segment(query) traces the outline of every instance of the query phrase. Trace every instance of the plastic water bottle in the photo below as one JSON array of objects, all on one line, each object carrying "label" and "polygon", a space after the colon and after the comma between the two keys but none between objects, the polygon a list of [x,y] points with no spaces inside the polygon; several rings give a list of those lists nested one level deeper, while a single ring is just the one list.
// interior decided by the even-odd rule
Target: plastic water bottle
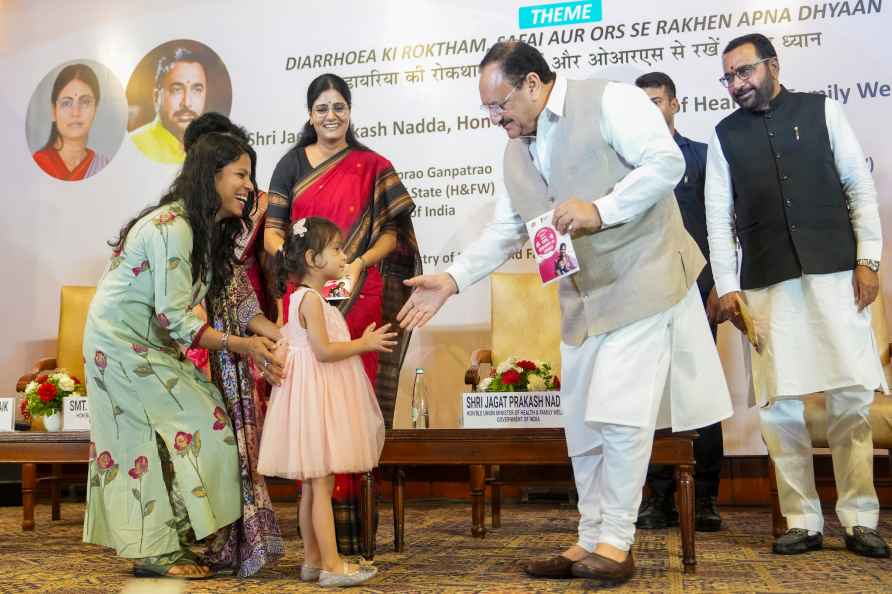
[{"label": "plastic water bottle", "polygon": [[428,397],[423,368],[416,368],[411,403],[411,420],[413,429],[424,429],[429,427],[429,417],[427,401]]}]

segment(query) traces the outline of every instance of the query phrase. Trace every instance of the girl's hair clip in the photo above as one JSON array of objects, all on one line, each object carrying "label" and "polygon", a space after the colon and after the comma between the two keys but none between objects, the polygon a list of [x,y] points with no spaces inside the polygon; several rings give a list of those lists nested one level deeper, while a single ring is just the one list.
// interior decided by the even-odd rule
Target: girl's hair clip
[{"label": "girl's hair clip", "polygon": [[306,218],[302,218],[294,223],[292,229],[292,233],[296,236],[301,238],[307,233],[307,229]]}]

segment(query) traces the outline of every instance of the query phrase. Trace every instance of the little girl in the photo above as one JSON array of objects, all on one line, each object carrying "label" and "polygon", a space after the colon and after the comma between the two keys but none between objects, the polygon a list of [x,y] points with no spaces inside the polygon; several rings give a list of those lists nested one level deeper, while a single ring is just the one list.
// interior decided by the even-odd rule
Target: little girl
[{"label": "little girl", "polygon": [[277,258],[279,291],[283,291],[287,280],[300,284],[290,299],[288,322],[281,330],[284,338],[276,355],[285,360],[286,379],[273,390],[261,441],[258,469],[262,474],[302,480],[299,520],[305,555],[301,573],[302,581],[318,581],[321,586],[348,586],[362,583],[375,575],[377,568],[345,562],[337,552],[331,497],[336,473],[362,473],[376,467],[384,442],[384,421],[373,390],[358,355],[372,351],[389,352],[395,344],[396,334],[385,325],[377,329],[371,324],[360,338],[352,340],[345,320],[339,310],[325,302],[321,296],[324,282],[344,277],[346,263],[339,227],[325,218],[309,217],[294,223]]}]

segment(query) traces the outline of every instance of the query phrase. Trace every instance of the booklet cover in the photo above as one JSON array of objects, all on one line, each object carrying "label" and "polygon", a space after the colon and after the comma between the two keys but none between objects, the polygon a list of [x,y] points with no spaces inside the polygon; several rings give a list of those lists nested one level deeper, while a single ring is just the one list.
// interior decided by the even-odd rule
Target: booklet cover
[{"label": "booklet cover", "polygon": [[329,301],[334,301],[345,300],[350,297],[352,289],[352,281],[349,276],[339,279],[326,282],[323,286],[323,298]]},{"label": "booklet cover", "polygon": [[549,211],[530,220],[526,224],[538,267],[540,276],[544,285],[576,273],[579,269],[578,261],[569,234],[560,234],[552,225],[553,211]]}]

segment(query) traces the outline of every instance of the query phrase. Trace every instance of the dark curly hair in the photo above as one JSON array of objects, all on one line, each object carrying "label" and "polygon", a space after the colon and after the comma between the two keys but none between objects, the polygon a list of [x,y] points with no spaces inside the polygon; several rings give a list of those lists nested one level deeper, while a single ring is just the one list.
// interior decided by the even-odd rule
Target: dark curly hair
[{"label": "dark curly hair", "polygon": [[[286,291],[287,283],[290,277],[302,278],[308,271],[305,254],[311,250],[316,254],[321,253],[332,241],[341,236],[340,228],[331,220],[321,217],[308,217],[291,224],[286,233],[286,237],[282,249],[276,254],[275,261],[276,282],[278,291],[282,294]],[[307,231],[301,236],[295,235],[293,231],[295,225],[303,220]]]},{"label": "dark curly hair", "polygon": [[[187,153],[193,144],[204,135],[215,132],[220,133],[228,133],[242,140],[248,144],[248,154],[251,161],[251,180],[254,190],[250,195],[245,209],[249,216],[253,216],[258,206],[257,193],[259,187],[255,178],[257,159],[256,154],[250,143],[248,135],[244,128],[234,123],[225,115],[215,112],[207,112],[190,122],[185,131],[183,139],[184,149]],[[250,227],[245,232],[249,233]]]},{"label": "dark curly hair", "polygon": [[215,186],[215,175],[227,165],[252,152],[247,142],[230,133],[209,133],[204,135],[190,148],[181,171],[158,203],[147,207],[122,227],[117,238],[108,243],[118,251],[123,250],[128,234],[138,221],[158,208],[181,200],[184,205],[187,219],[193,234],[193,249],[191,255],[191,262],[193,282],[206,278],[209,269],[212,273],[209,296],[214,297],[220,294],[232,276],[235,259],[236,239],[244,228],[251,229],[250,209],[246,207],[240,218],[226,218],[219,222],[214,221],[221,202]]}]

